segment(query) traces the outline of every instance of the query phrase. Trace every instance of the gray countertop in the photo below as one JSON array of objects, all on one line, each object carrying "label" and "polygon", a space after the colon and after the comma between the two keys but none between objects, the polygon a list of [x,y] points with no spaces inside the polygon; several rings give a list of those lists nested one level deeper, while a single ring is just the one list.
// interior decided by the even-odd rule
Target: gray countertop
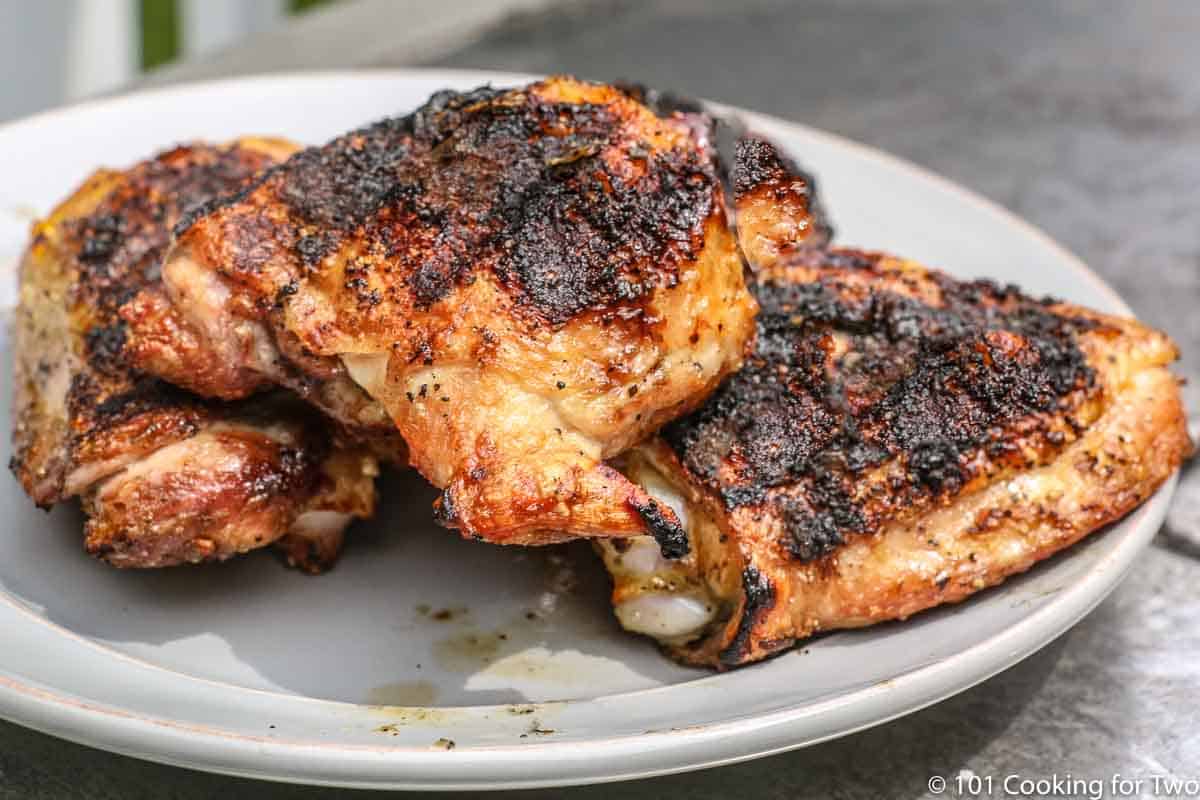
[{"label": "gray countertop", "polygon": [[[479,2],[460,21],[419,36],[402,33],[414,3],[371,0],[359,10],[334,9],[290,31],[204,63],[182,65],[155,77],[160,81],[273,69],[430,64],[626,78],[744,106],[840,133],[915,161],[986,195],[1046,230],[1100,272],[1145,320],[1170,332],[1184,350],[1179,372],[1190,377],[1189,408],[1200,408],[1200,197],[1200,4],[1189,2],[1046,2],[827,0],[798,4],[762,2],[591,2],[560,4],[507,17]],[[990,681],[925,711],[835,742],[746,764],[673,777],[575,790],[579,796],[845,798],[924,797],[932,775],[1062,777],[1110,780],[1114,774],[1200,778],[1200,590],[1200,468],[1185,472],[1166,526],[1123,585],[1087,619],[1051,646]],[[314,797],[332,795],[328,790],[265,784],[186,771],[99,752],[0,723],[0,798]],[[530,791],[515,796],[549,798],[562,793]]]}]

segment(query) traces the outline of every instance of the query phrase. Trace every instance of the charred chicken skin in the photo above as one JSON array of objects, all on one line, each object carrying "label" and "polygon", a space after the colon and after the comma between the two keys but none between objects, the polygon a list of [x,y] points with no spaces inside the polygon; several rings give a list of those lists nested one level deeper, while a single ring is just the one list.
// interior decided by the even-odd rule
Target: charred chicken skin
[{"label": "charred chicken skin", "polygon": [[412,464],[444,491],[435,509],[440,521],[468,536],[499,543],[536,544],[583,536],[654,535],[664,552],[678,552],[685,537],[673,513],[604,462],[698,405],[742,360],[756,311],[728,221],[707,119],[702,114],[657,114],[615,87],[556,78],[517,89],[438,94],[412,115],[381,122],[298,154],[236,196],[186,221],[163,269],[172,303],[204,346],[231,370],[196,371],[187,357],[155,371],[209,396],[235,399],[270,384],[288,386],[347,373],[384,407],[409,447]]},{"label": "charred chicken skin", "polygon": [[833,230],[819,202],[814,178],[766,139],[755,135],[747,135],[737,139],[733,172],[738,241],[751,269],[757,271],[771,269],[783,255],[800,250],[826,246],[833,235]]},{"label": "charred chicken skin", "polygon": [[[295,151],[284,142],[248,139],[227,147],[179,147],[124,171],[99,171],[37,227],[21,267],[20,301],[16,314],[14,472],[29,496],[44,508],[79,495],[86,515],[86,550],[118,567],[154,567],[221,559],[278,541],[295,564],[315,572],[335,558],[347,522],[373,512],[375,459],[356,448],[334,442],[334,429],[304,403],[274,394],[233,405],[202,399],[143,373],[137,366],[143,356],[160,352],[165,343],[184,348],[187,340],[164,339],[162,331],[182,328],[161,299],[160,265],[174,224],[190,209],[245,185],[254,175]],[[161,312],[148,318],[143,309],[152,305]]]},{"label": "charred chicken skin", "polygon": [[903,618],[940,604],[957,602],[1031,566],[1130,512],[1166,480],[1191,450],[1176,378],[1165,368],[1177,355],[1169,338],[1138,323],[1062,303],[1035,299],[985,281],[965,282],[886,255],[848,250],[799,249],[760,273],[754,291],[761,306],[755,352],[706,404],[627,457],[626,471],[678,511],[689,531],[691,549],[683,561],[655,560],[639,540],[612,542],[602,551],[616,582],[614,602],[625,626],[656,636],[683,661],[725,668],[767,657],[814,633]]}]

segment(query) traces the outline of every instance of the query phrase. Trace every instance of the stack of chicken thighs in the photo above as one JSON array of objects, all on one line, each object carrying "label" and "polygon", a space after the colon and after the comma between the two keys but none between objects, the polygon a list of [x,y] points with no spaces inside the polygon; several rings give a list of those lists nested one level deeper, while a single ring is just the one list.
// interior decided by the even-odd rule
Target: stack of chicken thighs
[{"label": "stack of chicken thighs", "polygon": [[982,281],[963,281],[896,256],[835,246],[812,180],[768,141],[746,132],[724,153],[714,120],[697,107],[635,89],[556,78],[519,88],[437,93],[421,108],[306,149],[268,138],[182,145],[122,171],[100,170],[35,228],[20,272],[13,469],[29,496],[44,508],[78,496],[85,513],[85,549],[116,567],[154,567],[221,560],[273,543],[294,566],[317,573],[335,561],[347,525],[374,512],[380,468],[411,466],[442,491],[430,512],[441,525],[479,542],[528,546],[591,538],[612,578],[614,612],[627,630],[655,637],[675,659],[723,669],[759,660],[818,632],[902,618],[999,583],[1123,516],[1149,497],[1191,451],[1176,379],[1167,369],[1177,350],[1165,335],[1138,323]]}]

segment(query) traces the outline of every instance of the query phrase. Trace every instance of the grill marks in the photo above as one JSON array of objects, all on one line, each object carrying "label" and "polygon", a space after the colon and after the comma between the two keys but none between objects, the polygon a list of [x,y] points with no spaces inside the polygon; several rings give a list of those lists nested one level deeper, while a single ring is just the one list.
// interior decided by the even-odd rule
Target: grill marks
[{"label": "grill marks", "polygon": [[[301,275],[321,272],[323,259],[343,249],[354,248],[344,288],[354,295],[362,313],[386,301],[428,308],[484,270],[492,270],[520,306],[550,324],[561,324],[589,309],[635,304],[655,288],[675,286],[681,261],[693,258],[703,244],[703,225],[714,209],[715,167],[711,153],[691,139],[688,125],[679,119],[659,120],[614,88],[585,86],[580,98],[551,98],[538,84],[526,90],[499,91],[485,87],[468,93],[440,92],[410,116],[386,120],[298,154],[259,183],[284,204],[290,224],[284,235]],[[254,262],[256,247],[239,248],[239,270],[255,272],[264,266]],[[657,130],[658,142],[640,138],[650,119]]]},{"label": "grill marks", "polygon": [[170,239],[170,225],[190,208],[217,194],[235,191],[269,160],[254,148],[177,147],[124,172],[99,171],[38,227],[22,267],[22,300],[17,312],[16,416],[12,470],[36,502],[46,507],[81,489],[75,478],[109,463],[192,435],[215,416],[214,406],[135,369],[131,330],[121,315],[139,292],[158,292],[159,261]]},{"label": "grill marks", "polygon": [[[348,134],[326,147],[307,149],[296,155],[281,171],[280,195],[306,223],[332,231],[349,231],[362,224],[391,199],[403,195],[406,187],[395,180],[396,164],[409,154],[412,142],[412,119],[386,120],[362,131]],[[301,239],[298,245],[305,248],[307,239]]]},{"label": "grill marks", "polygon": [[702,242],[702,224],[712,211],[713,175],[690,153],[649,162],[644,175],[625,177],[602,170],[578,169],[579,174],[531,184],[522,191],[526,200],[504,214],[501,255],[496,269],[506,284],[521,288],[536,308],[552,322],[561,323],[590,308],[634,304],[655,288],[676,286],[679,262],[694,259]]},{"label": "grill marks", "polygon": [[691,474],[716,492],[729,510],[757,505],[780,520],[787,535],[782,544],[793,557],[807,561],[829,554],[852,533],[868,533],[913,506],[952,497],[983,471],[1024,466],[1031,452],[1045,459],[1073,437],[1070,414],[1098,390],[1075,336],[1095,323],[1061,316],[1045,304],[986,281],[962,283],[940,274],[913,270],[882,256],[846,251],[795,255],[786,268],[764,278],[755,291],[761,306],[755,355],[699,411],[667,427],[663,435]]},{"label": "grill marks", "polygon": [[675,520],[664,514],[662,508],[657,501],[650,499],[645,502],[632,501],[635,512],[645,521],[650,533],[658,544],[664,558],[682,558],[688,554],[690,545],[686,530]]},{"label": "grill marks", "polygon": [[[144,355],[153,358],[159,347],[190,349],[187,335],[178,328],[162,289],[160,261],[170,242],[172,224],[212,196],[232,193],[292,148],[282,141],[246,139],[228,147],[180,146],[124,171],[99,171],[39,224],[21,266],[21,302],[16,311],[14,472],[34,501],[45,508],[78,494],[85,514],[85,549],[119,567],[159,567],[225,558],[278,541],[307,510],[367,517],[374,507],[370,455],[342,447],[322,419],[297,400],[278,394],[232,405],[205,400],[139,371]],[[333,516],[299,529],[285,541],[293,551],[311,537],[320,537],[320,547],[292,555],[308,571],[327,565],[335,555],[345,517]]]},{"label": "grill marks", "polygon": [[141,289],[158,290],[160,260],[170,240],[171,227],[176,221],[211,198],[237,190],[270,161],[264,154],[238,147],[180,146],[124,172],[113,188],[91,213],[64,226],[65,236],[59,247],[75,260],[71,268],[76,272],[68,300],[82,334],[84,368],[73,376],[67,400],[72,429],[85,438],[149,410],[164,409],[194,417],[201,415],[206,403],[159,380],[137,374],[126,357],[128,329],[119,312]]},{"label": "grill marks", "polygon": [[[736,632],[729,643],[718,655],[718,664],[723,667],[732,667],[742,663],[751,647],[751,636],[774,606],[776,599],[776,590],[768,578],[753,566],[746,566],[741,575],[742,591],[744,599]],[[769,643],[759,643],[760,646]]]}]

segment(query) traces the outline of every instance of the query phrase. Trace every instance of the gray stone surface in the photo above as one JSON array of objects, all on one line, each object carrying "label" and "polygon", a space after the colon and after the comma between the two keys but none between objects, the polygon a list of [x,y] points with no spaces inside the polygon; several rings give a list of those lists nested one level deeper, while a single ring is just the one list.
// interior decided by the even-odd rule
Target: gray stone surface
[{"label": "gray stone surface", "polygon": [[[1103,274],[1147,321],[1169,330],[1184,350],[1181,373],[1200,378],[1200,47],[1200,7],[1192,2],[1069,2],[822,0],[805,3],[660,2],[594,2],[510,20],[480,40],[437,58],[438,64],[632,78],[761,110],[841,133],[916,161],[987,195],[1047,230]],[[1124,584],[1086,620],[1052,646],[989,682],[926,711],[838,742],[733,767],[575,792],[584,797],[912,798],[928,796],[928,778],[967,770],[981,776],[1110,778],[1113,774],[1200,777],[1200,624],[1200,468],[1187,471],[1166,527]],[[0,723],[0,797],[332,797],[328,790],[270,785],[195,773],[105,754]],[[305,66],[398,65],[428,56],[403,44],[389,48],[387,28],[364,27],[357,48],[341,44],[304,53]],[[176,70],[173,79],[212,74],[217,63]],[[1200,385],[1188,388],[1191,409],[1200,408]],[[519,797],[553,798],[562,792],[520,792]]]}]

